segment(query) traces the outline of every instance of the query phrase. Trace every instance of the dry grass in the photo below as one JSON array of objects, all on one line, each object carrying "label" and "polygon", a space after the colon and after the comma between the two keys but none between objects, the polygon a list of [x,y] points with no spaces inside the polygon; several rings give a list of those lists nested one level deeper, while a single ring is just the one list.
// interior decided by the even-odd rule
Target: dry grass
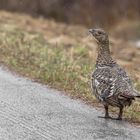
[{"label": "dry grass", "polygon": [[[58,24],[59,29],[58,32],[54,22],[44,22],[42,19],[38,21],[29,17],[16,15],[9,15],[11,14],[1,12],[0,15],[0,58],[0,62],[8,66],[15,71],[32,78],[38,81],[64,91],[74,98],[80,98],[85,101],[89,103],[97,103],[94,97],[91,93],[90,88],[90,73],[94,68],[93,63],[94,65],[95,52],[94,51],[94,44],[92,49],[89,42],[91,41],[85,42],[83,35],[80,35],[79,27],[69,27],[64,29],[65,25]],[[125,110],[125,117],[134,122],[140,122],[140,104],[137,100],[131,107]],[[57,37],[60,35],[66,37],[67,42]],[[135,80],[136,88],[140,88],[139,82]],[[46,31],[41,27],[45,23],[46,23],[45,27]],[[60,42],[56,44],[54,39],[58,39]],[[112,113],[117,110],[112,109]],[[51,25],[49,29],[47,25]],[[52,27],[52,34],[50,29]],[[59,31],[61,27],[63,30]],[[77,39],[75,37],[78,35]]]},{"label": "dry grass", "polygon": [[66,91],[73,96],[81,98],[93,98],[90,91],[89,86],[89,73],[91,72],[92,68],[91,69],[92,63],[91,58],[89,58],[89,49],[83,46],[83,48],[77,44],[75,47],[71,46],[67,46],[63,44],[63,43],[59,45],[55,44],[50,44],[44,37],[41,33],[33,31],[28,31],[24,29],[20,28],[20,26],[9,23],[7,19],[3,19],[4,22],[0,22],[0,59],[1,63],[5,64],[9,66],[13,69],[20,73],[33,78],[41,82],[49,85],[56,88]]}]

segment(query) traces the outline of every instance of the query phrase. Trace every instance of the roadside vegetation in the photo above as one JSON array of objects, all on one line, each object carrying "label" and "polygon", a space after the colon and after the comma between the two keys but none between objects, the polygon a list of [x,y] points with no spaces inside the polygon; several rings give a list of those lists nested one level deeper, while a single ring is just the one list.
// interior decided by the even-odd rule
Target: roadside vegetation
[{"label": "roadside vegetation", "polygon": [[[87,103],[92,104],[99,106],[97,102],[91,92],[90,85],[90,78],[91,72],[94,68],[95,58],[95,45],[88,40],[86,34],[80,34],[81,31],[85,32],[85,28],[74,27],[58,23],[58,25],[51,21],[43,21],[43,19],[33,19],[27,16],[22,15],[12,14],[1,12],[0,15],[0,62],[8,67],[14,71],[31,78],[37,81],[63,91],[67,94],[74,98],[81,99]],[[140,101],[138,100],[129,108],[125,112],[125,117],[134,122],[140,122]],[[135,87],[139,88],[138,78],[134,76],[135,80]],[[112,109],[112,113],[117,110]],[[127,66],[131,68],[131,65]]]}]

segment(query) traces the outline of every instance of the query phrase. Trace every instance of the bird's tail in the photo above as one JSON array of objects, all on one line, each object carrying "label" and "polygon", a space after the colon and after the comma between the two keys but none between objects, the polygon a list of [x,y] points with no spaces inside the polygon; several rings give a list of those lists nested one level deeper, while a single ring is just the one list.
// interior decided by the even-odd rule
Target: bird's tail
[{"label": "bird's tail", "polygon": [[134,90],[134,97],[140,98],[140,93],[138,91]]}]

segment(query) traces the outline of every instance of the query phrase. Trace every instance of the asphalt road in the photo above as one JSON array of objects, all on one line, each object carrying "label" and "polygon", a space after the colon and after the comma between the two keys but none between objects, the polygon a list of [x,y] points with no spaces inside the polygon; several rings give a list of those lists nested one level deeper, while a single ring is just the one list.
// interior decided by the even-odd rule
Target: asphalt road
[{"label": "asphalt road", "polygon": [[86,105],[79,101],[70,99],[59,92],[37,83],[31,81],[31,80],[14,75],[0,68],[0,140],[140,140],[140,128],[137,128],[123,121],[107,120],[96,117],[102,115],[103,112],[98,111],[92,107]]}]

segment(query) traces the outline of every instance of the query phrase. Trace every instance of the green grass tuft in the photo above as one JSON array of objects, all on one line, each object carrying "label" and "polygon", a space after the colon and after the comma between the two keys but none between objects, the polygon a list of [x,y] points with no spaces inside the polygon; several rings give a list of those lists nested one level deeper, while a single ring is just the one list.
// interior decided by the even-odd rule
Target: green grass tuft
[{"label": "green grass tuft", "polygon": [[44,39],[43,35],[35,32],[28,32],[19,28],[14,28],[10,26],[6,25],[6,28],[2,27],[2,25],[1,24],[0,31],[1,29],[0,36],[0,52],[1,62],[4,63],[13,68],[17,71],[21,73],[26,74],[31,77],[42,82],[51,86],[65,91],[76,97],[90,98],[91,97],[91,93],[89,88],[90,86],[88,80],[89,82],[89,73],[91,72],[92,68],[91,60],[88,56],[88,49],[84,47],[78,46],[75,47],[77,48],[69,47],[69,48],[63,45],[59,46],[50,44]]}]

